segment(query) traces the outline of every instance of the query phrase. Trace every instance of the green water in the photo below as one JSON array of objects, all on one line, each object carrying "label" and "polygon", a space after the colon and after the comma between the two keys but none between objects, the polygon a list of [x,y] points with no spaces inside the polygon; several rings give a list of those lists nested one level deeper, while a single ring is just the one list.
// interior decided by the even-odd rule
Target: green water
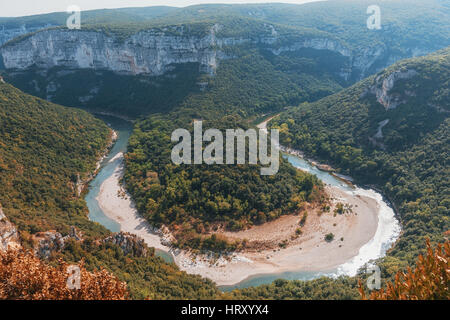
[{"label": "green water", "polygon": [[120,225],[116,222],[106,216],[99,206],[98,202],[96,199],[100,191],[100,187],[104,181],[111,176],[119,164],[118,161],[108,162],[120,152],[126,152],[129,138],[133,128],[131,123],[127,121],[114,117],[108,116],[97,116],[104,121],[114,130],[118,133],[118,138],[107,157],[102,161],[100,170],[95,178],[91,182],[89,185],[89,191],[85,198],[89,211],[89,217],[91,220],[99,223],[108,229],[113,232],[120,232]]},{"label": "green water", "polygon": [[[220,289],[224,291],[230,291],[236,289],[245,288],[265,284],[269,284],[278,279],[295,280],[311,280],[323,276],[331,276],[335,274],[337,269],[327,271],[315,272],[302,271],[296,272],[287,272],[275,274],[264,274],[251,276],[235,285],[227,286],[221,286]],[[315,167],[308,161],[300,157],[288,154],[283,154],[283,157],[289,161],[293,166],[297,168],[315,175],[323,182],[330,185],[338,187],[345,190],[352,190],[352,187],[328,172],[322,171]]]},{"label": "green water", "polygon": [[[101,209],[96,198],[98,197],[102,183],[112,175],[120,163],[119,161],[109,162],[119,153],[125,153],[128,145],[128,141],[133,129],[133,126],[131,122],[112,116],[96,116],[106,122],[110,127],[118,133],[118,138],[107,157],[102,161],[100,170],[95,178],[91,182],[89,185],[89,191],[85,198],[89,211],[89,217],[91,220],[99,223],[112,232],[120,232],[120,225],[115,221],[107,217]],[[161,257],[167,262],[174,262],[172,255],[166,251],[156,250],[156,255]]]}]

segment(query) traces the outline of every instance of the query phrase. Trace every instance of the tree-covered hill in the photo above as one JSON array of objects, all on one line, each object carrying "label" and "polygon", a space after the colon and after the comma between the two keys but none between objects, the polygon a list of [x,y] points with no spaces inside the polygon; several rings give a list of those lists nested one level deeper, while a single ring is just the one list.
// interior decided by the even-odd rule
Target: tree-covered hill
[{"label": "tree-covered hill", "polygon": [[77,184],[87,179],[96,167],[96,162],[106,148],[110,131],[104,123],[86,112],[56,105],[23,93],[9,84],[0,83],[0,186],[0,201],[7,215],[20,230],[33,233],[53,229],[68,232],[69,224],[85,229],[99,229],[88,223],[87,210],[84,202],[78,197]]},{"label": "tree-covered hill", "polygon": [[297,213],[305,208],[308,203],[317,204],[324,200],[322,184],[315,176],[297,170],[280,157],[280,168],[276,175],[268,176],[261,175],[261,165],[192,164],[174,165],[171,160],[171,149],[176,144],[171,142],[171,134],[175,129],[184,128],[192,131],[192,119],[203,119],[203,130],[214,128],[221,130],[242,128],[248,130],[248,124],[237,115],[231,115],[231,111],[213,112],[213,108],[203,109],[200,105],[191,110],[182,108],[169,114],[149,117],[138,122],[131,138],[126,156],[126,172],[124,178],[128,190],[132,195],[141,214],[157,227],[164,225],[169,227],[176,239],[175,245],[182,248],[195,249],[201,251],[213,251],[221,253],[241,249],[243,244],[231,242],[211,234],[218,229],[238,231],[276,219],[285,214]]},{"label": "tree-covered hill", "polygon": [[[449,42],[449,6],[446,1],[438,0],[403,0],[383,1],[361,0],[333,0],[308,3],[300,5],[276,3],[263,4],[221,5],[203,5],[188,7],[183,10],[170,12],[167,17],[177,17],[181,20],[185,17],[193,18],[206,17],[218,12],[223,15],[234,14],[289,26],[312,28],[333,34],[344,40],[353,48],[362,47],[375,47],[379,45],[386,46],[400,53],[404,49],[412,44],[438,49]],[[367,8],[372,5],[379,5],[381,12],[381,30],[373,32],[367,29],[366,22],[368,17]],[[159,19],[169,19],[164,16]]]},{"label": "tree-covered hill", "polygon": [[180,271],[175,265],[165,263],[161,258],[154,256],[154,249],[148,249],[149,255],[125,254],[120,245],[102,242],[104,238],[110,235],[109,231],[88,219],[88,213],[85,201],[77,193],[75,186],[78,176],[82,179],[87,177],[95,170],[97,161],[107,146],[110,130],[103,122],[84,111],[56,105],[24,93],[8,84],[0,82],[0,201],[4,214],[17,226],[23,247],[33,246],[33,236],[42,231],[56,230],[66,237],[73,225],[82,233],[83,241],[67,240],[64,247],[52,252],[49,258],[52,264],[61,258],[70,263],[78,263],[84,258],[85,267],[90,270],[105,268],[127,284],[132,298],[173,299],[198,299],[213,298],[218,294],[218,290],[213,283],[198,276],[192,276]]},{"label": "tree-covered hill", "polygon": [[385,260],[385,264],[411,262],[424,247],[425,237],[429,237],[434,241],[443,241],[444,233],[450,229],[449,213],[450,209],[450,168],[449,164],[450,130],[449,114],[450,98],[449,92],[450,66],[450,49],[448,48],[424,57],[405,60],[339,93],[312,103],[305,103],[282,114],[272,122],[272,126],[281,128],[282,143],[289,145],[304,151],[311,156],[330,162],[343,172],[352,175],[360,182],[379,186],[392,201],[397,208],[403,228],[403,234]]}]

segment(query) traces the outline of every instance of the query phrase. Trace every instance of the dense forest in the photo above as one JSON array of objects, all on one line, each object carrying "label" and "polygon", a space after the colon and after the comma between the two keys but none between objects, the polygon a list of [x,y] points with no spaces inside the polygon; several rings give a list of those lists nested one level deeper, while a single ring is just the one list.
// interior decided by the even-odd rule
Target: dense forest
[{"label": "dense forest", "polygon": [[[403,227],[403,234],[385,260],[387,270],[390,264],[412,263],[420,251],[424,249],[425,237],[431,238],[433,242],[443,241],[445,232],[450,229],[449,217],[450,207],[449,168],[450,125],[448,116],[449,111],[450,48],[425,57],[402,61],[348,89],[314,103],[305,103],[282,114],[271,123],[271,127],[280,127],[281,142],[304,151],[310,156],[328,161],[343,173],[349,174],[361,183],[379,185],[396,207]],[[377,99],[377,88],[381,88],[387,79],[395,79],[393,86]],[[392,102],[386,108],[381,103]]]},{"label": "dense forest", "polygon": [[[98,224],[90,221],[85,201],[77,193],[75,185],[78,179],[88,179],[96,168],[96,162],[107,147],[110,131],[103,122],[84,111],[56,105],[24,93],[8,84],[0,83],[0,200],[5,215],[17,226],[24,247],[32,249],[33,245],[33,236],[42,231],[56,230],[66,237],[73,225],[82,233],[82,241],[68,241],[60,251],[53,252],[49,258],[49,262],[54,265],[61,257],[65,262],[78,263],[83,259],[87,270],[92,271],[104,268],[127,283],[129,292],[131,298],[178,299],[196,299],[213,297],[219,292],[213,283],[197,276],[192,276],[178,270],[175,265],[166,263],[160,258],[155,256],[153,249],[145,257],[131,253],[126,255],[119,245],[100,242],[111,233]],[[22,261],[30,261],[25,255]]]},{"label": "dense forest", "polygon": [[[308,203],[317,203],[325,200],[321,182],[314,176],[297,170],[280,157],[281,164],[278,173],[272,176],[262,176],[260,172],[261,165],[246,164],[233,166],[216,164],[186,165],[174,165],[171,160],[171,148],[176,144],[171,142],[171,133],[178,128],[192,129],[192,118],[184,115],[185,110],[182,109],[175,113],[158,117],[153,116],[138,122],[129,143],[129,148],[126,157],[127,165],[124,180],[137,205],[139,211],[155,226],[167,225],[177,239],[176,246],[205,250],[220,251],[240,249],[241,243],[228,243],[224,240],[213,235],[208,237],[204,235],[222,228],[234,231],[240,230],[275,219],[284,214],[296,213]],[[248,129],[246,123],[237,116],[230,115],[219,120],[203,120],[203,129],[214,128],[222,129],[235,128]]]},{"label": "dense forest", "polygon": [[87,209],[82,199],[77,196],[77,185],[87,180],[96,167],[96,162],[106,149],[110,132],[106,125],[86,112],[56,105],[23,93],[10,85],[0,83],[0,186],[0,202],[9,218],[22,232],[33,233],[52,229],[67,233],[71,224],[88,232],[99,232],[99,228],[87,221]]}]

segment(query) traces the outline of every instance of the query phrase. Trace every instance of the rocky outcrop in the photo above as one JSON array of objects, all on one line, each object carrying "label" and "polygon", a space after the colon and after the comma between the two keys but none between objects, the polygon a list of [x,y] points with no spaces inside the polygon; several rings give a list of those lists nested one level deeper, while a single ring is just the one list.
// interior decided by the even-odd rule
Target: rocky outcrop
[{"label": "rocky outcrop", "polygon": [[370,87],[369,91],[376,96],[377,101],[384,106],[386,110],[393,109],[402,104],[406,102],[406,96],[413,96],[415,93],[408,92],[404,92],[404,94],[396,93],[391,93],[391,91],[394,87],[397,81],[401,79],[409,79],[418,74],[416,71],[412,69],[403,71],[399,70],[393,72],[386,76],[384,74],[377,77],[376,76],[375,83]]},{"label": "rocky outcrop", "polygon": [[[48,231],[35,234],[32,238],[34,245],[34,251],[37,256],[42,259],[47,259],[54,253],[63,250],[66,245],[68,240],[83,241],[83,235],[75,227],[71,227],[70,233],[66,236],[62,236],[61,233],[54,231]],[[144,240],[132,234],[120,232],[121,233],[116,233],[100,241],[96,241],[97,245],[109,243],[119,246],[123,251],[125,255],[132,255],[138,257],[146,257],[154,253],[152,252],[144,242]]]},{"label": "rocky outcrop", "polygon": [[17,230],[15,226],[8,220],[3,211],[0,204],[0,251],[5,251],[9,249],[15,249],[21,247],[19,235]]},{"label": "rocky outcrop", "polygon": [[132,255],[138,257],[146,257],[150,254],[148,246],[145,244],[144,240],[140,238],[135,235],[128,233],[120,232],[113,235],[103,240],[104,243],[111,243],[119,246],[123,251],[125,255]]},{"label": "rocky outcrop", "polygon": [[377,131],[373,137],[369,137],[369,141],[376,147],[378,147],[382,149],[383,150],[387,149],[386,148],[383,142],[383,128],[388,124],[390,120],[388,119],[386,119],[378,123],[378,126]]},{"label": "rocky outcrop", "polygon": [[[275,49],[270,49],[271,52],[277,55],[281,54],[282,52],[291,51],[297,51],[303,48],[310,48],[318,50],[327,50],[339,53],[343,56],[348,57],[352,57],[352,52],[337,41],[325,38],[312,38],[310,39],[303,39],[287,46],[283,46]],[[267,44],[272,44],[275,39],[273,38],[271,39],[266,39],[261,42]]]},{"label": "rocky outcrop", "polygon": [[6,29],[3,25],[0,30],[0,46],[13,39],[29,33],[32,33],[42,29],[47,28],[53,27],[56,25],[48,24],[44,24],[33,26],[28,26],[24,24],[19,27],[7,28]]},{"label": "rocky outcrop", "polygon": [[65,246],[66,242],[70,239],[77,241],[82,241],[83,239],[81,232],[77,231],[76,227],[71,227],[70,233],[66,236],[62,236],[60,232],[52,231],[40,232],[34,235],[32,239],[34,243],[34,251],[37,256],[41,258],[49,258],[53,252],[57,252],[62,250]]}]

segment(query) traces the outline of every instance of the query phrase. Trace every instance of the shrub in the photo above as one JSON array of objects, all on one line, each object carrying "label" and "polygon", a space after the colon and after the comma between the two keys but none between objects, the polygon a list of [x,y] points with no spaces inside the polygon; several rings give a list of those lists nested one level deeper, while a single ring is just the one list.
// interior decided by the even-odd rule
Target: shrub
[{"label": "shrub", "polygon": [[0,299],[27,300],[123,300],[128,297],[128,291],[125,283],[121,282],[114,276],[109,273],[104,269],[97,272],[88,272],[84,267],[82,261],[79,266],[81,278],[81,285],[80,289],[70,289],[67,284],[69,276],[67,264],[61,260],[56,267],[52,267],[34,256],[32,252],[23,250],[10,250],[6,252],[0,252]]},{"label": "shrub", "polygon": [[334,240],[334,235],[333,233],[329,233],[325,235],[325,240],[328,242],[330,242]]},{"label": "shrub", "polygon": [[367,298],[360,280],[359,287],[360,294],[363,300],[446,300],[450,299],[449,284],[450,254],[450,242],[448,241],[444,244],[438,244],[434,252],[431,246],[429,240],[427,240],[427,256],[419,255],[414,272],[408,267],[407,272],[399,271],[396,275],[394,281],[387,284],[386,288],[371,292]]}]

